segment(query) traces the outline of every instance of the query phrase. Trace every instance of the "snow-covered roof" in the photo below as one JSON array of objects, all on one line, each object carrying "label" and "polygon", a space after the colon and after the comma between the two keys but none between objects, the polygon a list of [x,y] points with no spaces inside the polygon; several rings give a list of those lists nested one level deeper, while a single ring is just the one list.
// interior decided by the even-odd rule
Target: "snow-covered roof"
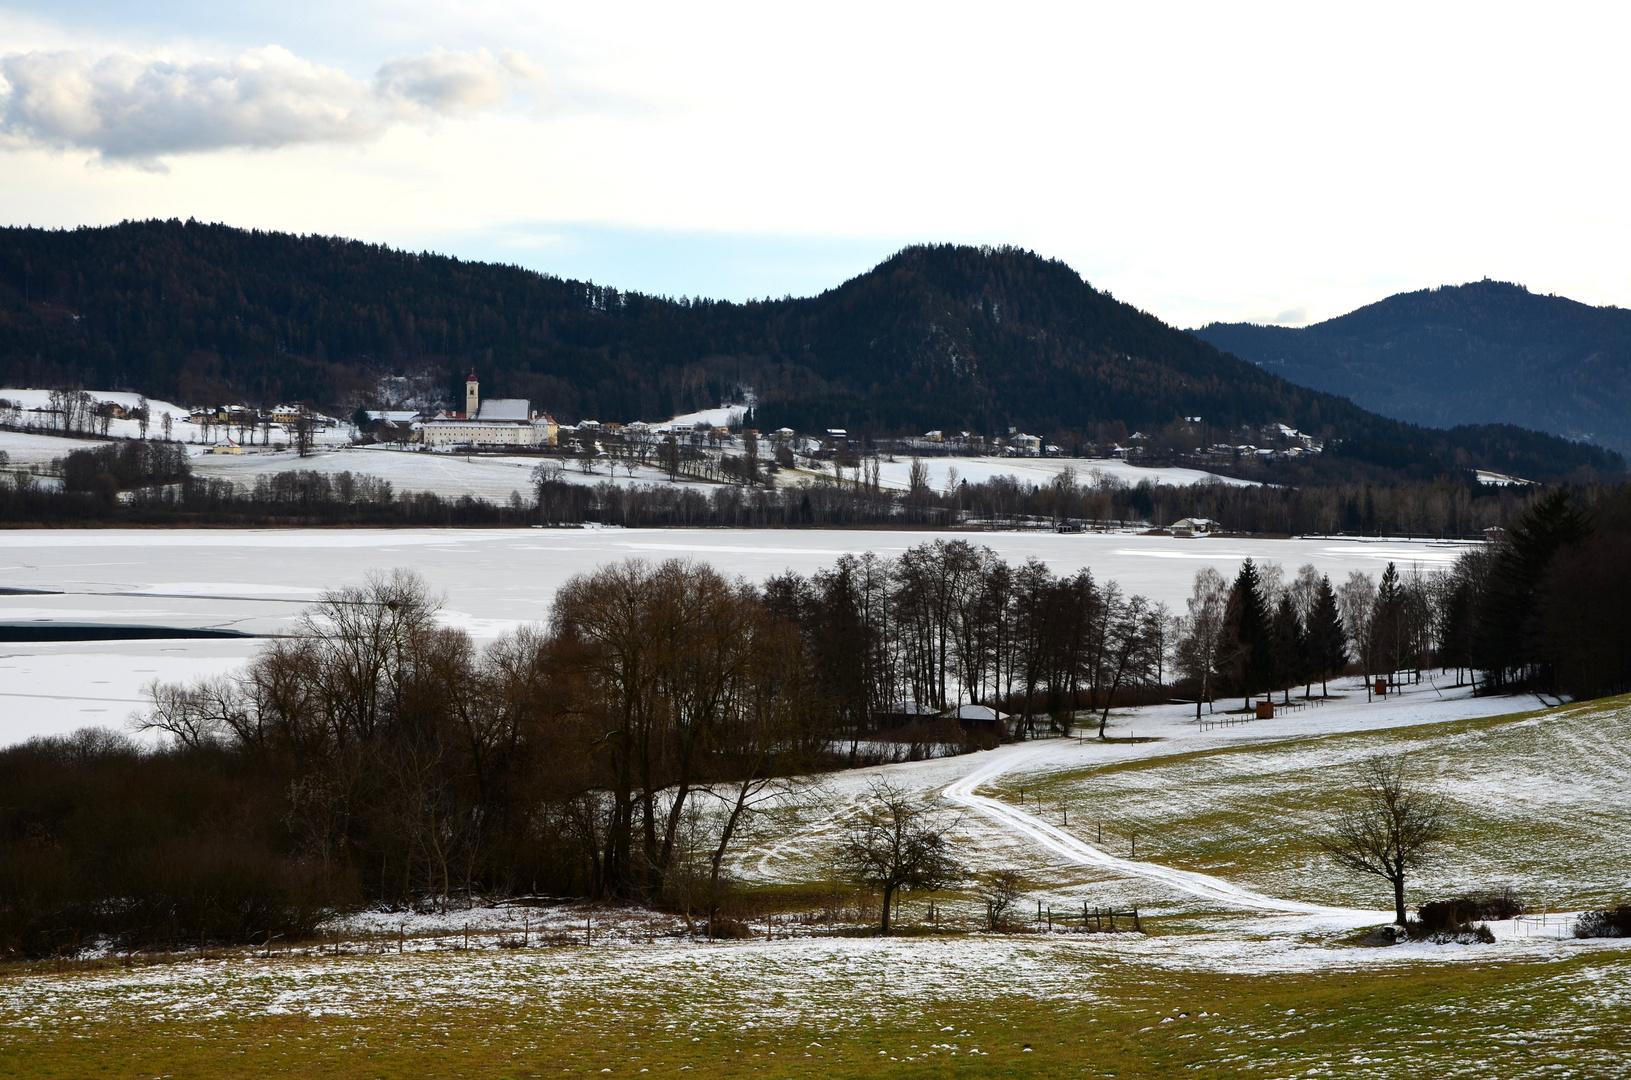
[{"label": "snow-covered roof", "polygon": [[948,711],[943,715],[949,718],[966,721],[985,722],[995,723],[1005,718],[1007,714],[1002,714],[987,706],[972,704],[967,704]]},{"label": "snow-covered roof", "polygon": [[484,421],[524,421],[529,419],[530,402],[526,399],[490,399],[480,403],[477,418]]}]

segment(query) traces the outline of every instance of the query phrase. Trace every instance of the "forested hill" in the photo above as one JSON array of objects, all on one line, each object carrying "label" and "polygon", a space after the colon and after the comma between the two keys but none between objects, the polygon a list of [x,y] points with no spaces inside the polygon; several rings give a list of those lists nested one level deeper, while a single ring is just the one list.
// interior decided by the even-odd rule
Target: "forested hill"
[{"label": "forested hill", "polygon": [[1240,441],[1239,426],[1282,422],[1335,441],[1313,470],[1428,475],[1453,468],[1484,467],[1537,478],[1624,468],[1618,456],[1507,426],[1429,431],[1384,419],[1335,396],[1299,388],[1089,287],[1069,266],[1018,250],[944,246],[908,248],[869,272],[815,297],[741,304],[654,298],[520,270],[345,241],[169,221],[69,230],[0,229],[0,378],[11,385],[126,387],[180,401],[303,399],[334,407],[366,402],[382,375],[429,372],[452,401],[472,365],[489,395],[528,397],[563,420],[659,418],[714,405],[743,386],[757,393],[759,427],[842,428],[879,435],[947,428],[999,434],[1014,426],[1070,447],[1131,432],[1171,430],[1180,416],[1204,416],[1209,440]]},{"label": "forested hill", "polygon": [[1385,415],[1421,424],[1509,423],[1631,451],[1631,309],[1589,306],[1563,297],[1535,294],[1516,284],[1483,281],[1396,295],[1337,318],[1303,328],[1214,323],[1195,332],[1199,337],[1299,384],[1341,394]]}]

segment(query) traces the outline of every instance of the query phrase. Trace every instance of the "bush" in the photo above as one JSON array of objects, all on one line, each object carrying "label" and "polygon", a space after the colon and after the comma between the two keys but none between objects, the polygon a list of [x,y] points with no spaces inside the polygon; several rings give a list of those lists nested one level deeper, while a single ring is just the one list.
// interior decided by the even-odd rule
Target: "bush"
[{"label": "bush", "polygon": [[1525,906],[1509,885],[1500,889],[1470,894],[1461,898],[1459,902],[1475,909],[1471,917],[1483,920],[1508,920],[1525,913]]},{"label": "bush", "polygon": [[1574,933],[1576,938],[1608,938],[1631,937],[1631,905],[1621,905],[1611,909],[1587,911],[1580,916],[1576,923]]},{"label": "bush", "polygon": [[1524,905],[1509,886],[1501,889],[1466,894],[1450,900],[1430,902],[1421,906],[1418,911],[1421,922],[1430,932],[1485,920],[1506,920],[1525,913]]},{"label": "bush", "polygon": [[1448,900],[1426,903],[1418,909],[1419,918],[1406,923],[1410,940],[1424,940],[1436,943],[1493,943],[1495,938],[1484,920],[1506,920],[1523,913],[1523,904],[1508,886],[1502,889],[1470,894]]}]

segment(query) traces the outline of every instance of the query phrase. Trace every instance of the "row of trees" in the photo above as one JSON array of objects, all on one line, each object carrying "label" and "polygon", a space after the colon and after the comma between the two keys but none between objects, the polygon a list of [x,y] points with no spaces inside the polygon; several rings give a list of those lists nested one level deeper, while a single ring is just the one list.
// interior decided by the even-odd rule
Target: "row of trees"
[{"label": "row of trees", "polygon": [[1458,683],[1470,676],[1491,691],[1537,690],[1584,698],[1631,691],[1631,629],[1619,615],[1631,601],[1631,494],[1620,490],[1583,507],[1566,489],[1554,489],[1537,498],[1494,542],[1461,554],[1450,569],[1427,571],[1388,564],[1378,580],[1357,571],[1335,586],[1307,565],[1288,583],[1277,566],[1245,564],[1231,585],[1213,570],[1200,571],[1177,642],[1175,665],[1201,699],[1231,690],[1248,695],[1320,682],[1350,664],[1366,675],[1416,678],[1433,667],[1455,672]]},{"label": "row of trees", "polygon": [[145,440],[126,440],[74,451],[53,463],[66,492],[87,492],[97,495],[105,502],[111,502],[119,491],[178,482],[191,475],[185,448],[179,443]]},{"label": "row of trees", "polygon": [[[567,461],[548,461],[534,471],[530,487],[499,506],[480,499],[434,497],[445,512],[441,524],[610,524],[628,527],[681,526],[773,527],[853,525],[949,526],[958,524],[1091,526],[1148,523],[1162,527],[1185,517],[1209,517],[1227,530],[1263,534],[1334,533],[1475,536],[1522,513],[1536,497],[1526,489],[1499,489],[1447,480],[1379,486],[1357,485],[1303,489],[1267,486],[1122,484],[1099,475],[1065,472],[1041,487],[1000,476],[976,485],[954,481],[944,491],[930,488],[925,470],[914,470],[914,483],[903,493],[886,489],[878,483],[876,463],[857,462],[853,479],[833,477],[767,488],[745,458],[687,459],[676,445],[658,444],[656,455],[672,475],[719,482],[640,485],[570,482]],[[0,522],[45,524],[63,520],[123,520],[133,524],[194,521],[214,524],[226,510],[239,520],[287,521],[290,507],[322,506],[322,521],[418,524],[427,493],[399,494],[396,499],[409,505],[392,512],[388,500],[323,497],[314,473],[297,472],[294,480],[270,474],[249,485],[191,482],[181,444],[155,442],[152,448],[75,452],[57,469],[79,468],[80,452],[105,462],[147,452],[163,457],[165,469],[99,469],[113,477],[94,486],[72,483],[61,490],[43,489],[28,475],[5,478],[0,487],[34,489],[29,500],[0,498]],[[1613,489],[1587,488],[1578,497],[1588,506],[1611,496]],[[310,450],[310,423],[295,425],[297,449]],[[112,499],[112,490],[140,492],[140,498]],[[267,498],[292,488],[311,495]],[[388,491],[387,482],[375,480],[371,490]]]},{"label": "row of trees", "polygon": [[[707,908],[719,885],[728,848],[790,775],[818,770],[830,759],[828,722],[813,711],[795,631],[770,613],[755,589],[700,565],[630,562],[575,579],[558,596],[550,621],[478,648],[464,632],[436,625],[437,599],[414,576],[399,573],[330,594],[240,672],[184,685],[154,685],[140,725],[169,735],[168,749],[145,755],[124,742],[42,740],[1,753],[0,939],[13,951],[40,952],[100,933],[124,940],[242,940],[302,931],[318,911],[366,902],[441,903],[453,896],[533,893],[638,899]],[[131,806],[104,786],[116,774]]]},{"label": "row of trees", "polygon": [[[1449,478],[1390,484],[1334,484],[1308,488],[1204,484],[1181,487],[1148,483],[1131,486],[1088,468],[1062,471],[1052,482],[1038,486],[1005,475],[975,484],[955,480],[942,491],[930,487],[924,470],[904,493],[881,488],[873,462],[857,461],[852,470],[839,469],[833,478],[769,488],[751,486],[739,458],[726,458],[711,478],[737,481],[717,487],[599,484],[593,487],[563,482],[558,469],[537,472],[533,492],[543,524],[591,522],[637,527],[701,524],[740,527],[860,524],[946,525],[966,522],[1005,526],[1036,524],[1108,526],[1142,523],[1163,527],[1188,516],[1209,518],[1228,531],[1264,534],[1332,534],[1476,537],[1520,514],[1536,497],[1528,488],[1499,488]],[[1591,488],[1580,495],[1588,503],[1603,497],[1607,489]]]},{"label": "row of trees", "polygon": [[389,481],[365,474],[295,470],[258,476],[252,485],[171,472],[172,482],[126,490],[127,477],[187,466],[178,444],[128,442],[80,458],[78,451],[61,461],[62,486],[53,485],[26,469],[0,473],[0,522],[18,526],[114,522],[133,525],[438,526],[523,526],[536,522],[536,510],[516,496],[504,504],[468,496],[444,497],[431,492],[397,492]]},{"label": "row of trees", "polygon": [[1631,628],[1622,616],[1631,600],[1631,494],[1623,491],[1583,507],[1561,489],[1549,492],[1514,521],[1498,543],[1460,558],[1440,600],[1446,643],[1456,661],[1478,669],[1490,687],[1505,689],[1538,689],[1584,698],[1631,691]]},{"label": "row of trees", "polygon": [[872,728],[970,703],[985,703],[1017,714],[1016,734],[1025,735],[1039,714],[1068,729],[1076,711],[1159,694],[1175,623],[1165,607],[1123,592],[1114,581],[1097,581],[1088,569],[1062,578],[1036,558],[1016,567],[968,541],[943,539],[913,547],[895,559],[845,555],[830,569],[806,577],[791,573],[770,579],[764,590],[766,606],[800,630],[813,683],[824,695],[823,707],[856,739]]}]

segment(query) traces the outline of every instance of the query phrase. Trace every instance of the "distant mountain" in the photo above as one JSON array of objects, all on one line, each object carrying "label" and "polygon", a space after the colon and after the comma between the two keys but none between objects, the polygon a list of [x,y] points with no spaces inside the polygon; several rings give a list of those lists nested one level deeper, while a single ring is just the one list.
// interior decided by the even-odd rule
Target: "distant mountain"
[{"label": "distant mountain", "polygon": [[1557,296],[1535,294],[1516,284],[1486,281],[1396,295],[1325,322],[1298,329],[1246,324],[1211,324],[1194,332],[1198,337],[1296,383],[1342,395],[1387,416],[1429,426],[1506,423],[1631,451],[1631,309],[1591,306]]},{"label": "distant mountain", "polygon": [[[521,270],[328,238],[241,230],[218,225],[153,221],[67,231],[0,229],[0,384],[128,387],[180,401],[303,399],[338,408],[368,402],[386,375],[429,376],[452,401],[472,366],[490,395],[528,397],[562,419],[656,419],[704,408],[751,389],[759,427],[844,428],[879,436],[944,428],[1003,434],[1013,426],[1068,447],[1123,437],[1134,429],[1169,434],[1171,447],[1252,440],[1245,428],[1284,423],[1329,441],[1328,451],[1286,478],[1307,482],[1331,471],[1349,476],[1432,475],[1476,467],[1535,478],[1624,469],[1618,456],[1506,425],[1431,431],[1379,417],[1342,398],[1296,386],[1088,286],[1069,266],[1019,250],[942,246],[910,247],[868,272],[816,297],[740,304],[655,298]],[[1203,415],[1204,430],[1184,428],[1180,417]]]}]

